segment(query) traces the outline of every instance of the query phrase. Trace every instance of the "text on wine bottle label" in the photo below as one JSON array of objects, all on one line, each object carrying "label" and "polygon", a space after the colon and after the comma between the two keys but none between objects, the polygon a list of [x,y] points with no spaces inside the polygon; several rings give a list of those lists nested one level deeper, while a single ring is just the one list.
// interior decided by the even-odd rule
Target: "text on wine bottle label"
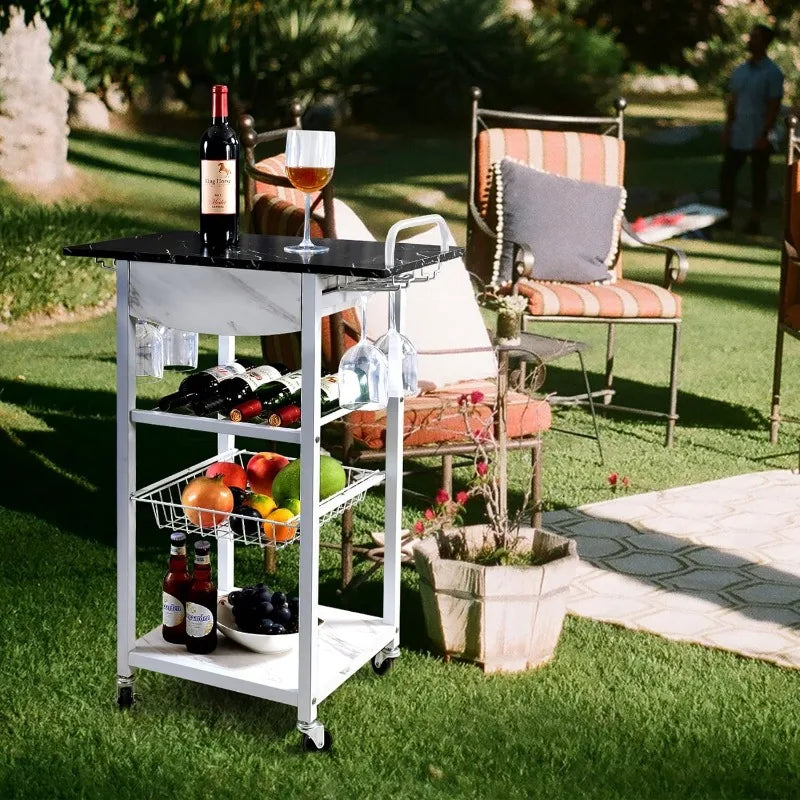
[{"label": "text on wine bottle label", "polygon": [[228,160],[201,160],[201,214],[236,214],[236,162],[233,158]]}]

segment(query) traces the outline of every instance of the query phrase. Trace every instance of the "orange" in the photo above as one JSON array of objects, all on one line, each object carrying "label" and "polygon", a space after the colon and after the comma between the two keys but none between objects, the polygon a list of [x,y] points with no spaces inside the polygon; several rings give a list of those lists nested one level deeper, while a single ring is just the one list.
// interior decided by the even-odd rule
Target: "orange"
[{"label": "orange", "polygon": [[264,529],[267,535],[268,539],[278,542],[284,542],[292,540],[295,536],[297,531],[296,527],[277,523],[284,523],[296,516],[292,511],[286,508],[277,508],[268,515],[264,524]]}]

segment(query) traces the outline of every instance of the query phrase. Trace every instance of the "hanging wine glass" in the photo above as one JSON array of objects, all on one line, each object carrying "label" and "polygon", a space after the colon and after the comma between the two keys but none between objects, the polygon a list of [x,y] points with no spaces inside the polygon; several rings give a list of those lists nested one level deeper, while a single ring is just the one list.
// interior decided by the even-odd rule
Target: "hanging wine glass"
[{"label": "hanging wine glass", "polygon": [[331,131],[320,131],[292,129],[287,132],[285,160],[287,177],[294,187],[305,193],[305,206],[303,239],[299,244],[284,247],[285,252],[298,253],[321,253],[326,252],[330,249],[323,245],[314,244],[310,237],[310,223],[311,193],[321,190],[331,179],[335,163],[335,133]]},{"label": "hanging wine glass", "polygon": [[341,407],[352,409],[373,410],[384,408],[388,405],[388,363],[385,353],[366,340],[366,298],[362,295],[359,299],[361,319],[361,337],[357,344],[346,351],[340,362],[338,375],[339,395],[339,403]]},{"label": "hanging wine glass", "polygon": [[169,368],[193,370],[197,368],[198,360],[198,344],[199,337],[197,332],[185,331],[161,325],[160,330],[164,346],[164,367]]},{"label": "hanging wine glass", "polygon": [[149,377],[162,378],[164,369],[164,345],[161,333],[157,324],[146,320],[137,319],[135,330],[135,348],[136,376],[141,377]]},{"label": "hanging wine glass", "polygon": [[396,373],[390,374],[389,383],[389,393],[393,396],[406,395],[404,396],[416,395],[418,391],[418,362],[416,349],[410,340],[397,330],[395,318],[395,306],[394,297],[388,296],[388,313],[389,327],[386,333],[376,342],[376,346],[386,355],[389,363],[396,357],[401,363],[401,385],[395,385]]}]

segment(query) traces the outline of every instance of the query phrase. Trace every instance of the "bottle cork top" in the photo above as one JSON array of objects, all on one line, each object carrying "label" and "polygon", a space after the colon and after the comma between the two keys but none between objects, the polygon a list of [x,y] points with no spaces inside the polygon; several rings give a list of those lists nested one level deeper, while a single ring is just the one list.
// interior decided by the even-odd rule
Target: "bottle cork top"
[{"label": "bottle cork top", "polygon": [[246,420],[256,416],[262,411],[263,405],[258,398],[251,398],[237,406],[229,412],[229,419],[236,422]]},{"label": "bottle cork top", "polygon": [[181,532],[173,532],[170,537],[171,544],[177,546],[184,545],[186,541],[186,537],[185,533]]},{"label": "bottle cork top", "polygon": [[195,553],[199,555],[207,555],[210,551],[210,542],[206,540],[199,540],[194,544]]}]

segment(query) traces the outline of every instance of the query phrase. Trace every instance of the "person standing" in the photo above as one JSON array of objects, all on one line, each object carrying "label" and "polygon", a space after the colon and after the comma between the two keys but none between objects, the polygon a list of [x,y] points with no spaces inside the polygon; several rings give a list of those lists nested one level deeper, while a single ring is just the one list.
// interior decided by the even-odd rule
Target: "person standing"
[{"label": "person standing", "polygon": [[767,172],[772,148],[768,138],[777,118],[783,95],[783,73],[767,55],[767,50],[774,37],[774,30],[759,23],[751,31],[747,46],[751,58],[735,68],[729,82],[729,98],[726,108],[726,119],[723,135],[724,154],[720,175],[720,202],[729,214],[725,227],[730,227],[735,207],[736,183],[739,171],[749,156],[751,168],[752,204],[750,218],[744,229],[745,234],[760,234],[761,220],[767,199]]}]

